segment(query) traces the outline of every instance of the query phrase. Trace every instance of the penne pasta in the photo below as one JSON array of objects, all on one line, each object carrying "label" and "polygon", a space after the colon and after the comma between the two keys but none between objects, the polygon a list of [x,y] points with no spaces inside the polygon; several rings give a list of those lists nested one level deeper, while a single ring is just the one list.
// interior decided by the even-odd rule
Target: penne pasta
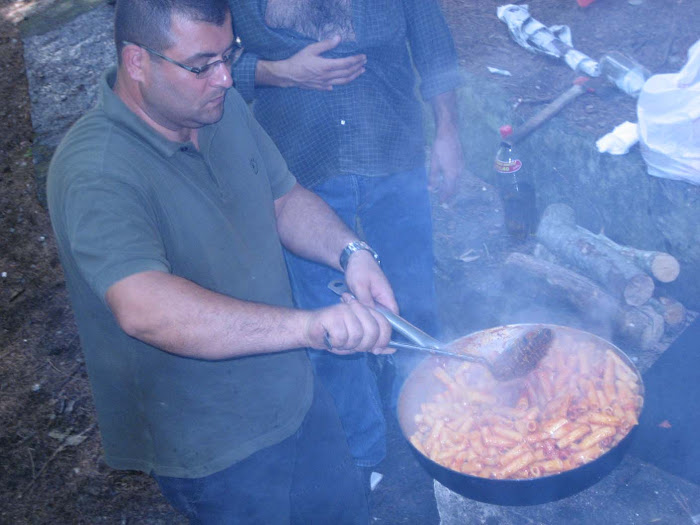
[{"label": "penne pasta", "polygon": [[514,459],[499,471],[497,471],[497,476],[499,479],[503,478],[507,478],[519,471],[527,467],[535,461],[535,458],[532,452],[527,451]]},{"label": "penne pasta", "polygon": [[599,443],[605,438],[610,437],[614,435],[616,431],[615,427],[609,426],[605,426],[607,427],[602,427],[592,432],[582,440],[578,446],[581,449],[586,449],[590,448]]},{"label": "penne pasta", "polygon": [[537,464],[541,471],[548,474],[551,473],[560,472],[564,470],[564,462],[558,458],[554,458],[556,459],[539,461]]},{"label": "penne pasta", "polygon": [[492,430],[495,435],[509,440],[513,442],[519,442],[523,441],[523,437],[522,433],[510,429],[502,426],[494,426]]},{"label": "penne pasta", "polygon": [[504,454],[499,458],[499,464],[504,465],[511,463],[512,461],[526,452],[531,451],[526,443],[522,443],[519,445],[514,447]]},{"label": "penne pasta", "polygon": [[620,426],[620,422],[619,418],[609,415],[606,413],[591,412],[586,419],[590,423],[604,425]]},{"label": "penne pasta", "polygon": [[416,430],[409,440],[417,450],[439,464],[456,471],[475,476],[502,479],[531,478],[555,474],[594,460],[615,445],[636,425],[643,400],[637,374],[613,351],[590,341],[578,341],[571,333],[556,337],[537,370],[521,380],[504,384],[498,383],[480,368],[467,363],[452,366],[436,367],[433,373],[444,390],[420,405],[420,409],[413,419]]},{"label": "penne pasta", "polygon": [[564,417],[558,417],[557,419],[546,421],[541,424],[542,431],[549,435],[553,435],[563,427],[570,421]]},{"label": "penne pasta", "polygon": [[580,425],[575,428],[568,433],[563,436],[558,440],[556,444],[559,449],[565,449],[576,441],[578,441],[591,432],[591,428],[587,425]]}]

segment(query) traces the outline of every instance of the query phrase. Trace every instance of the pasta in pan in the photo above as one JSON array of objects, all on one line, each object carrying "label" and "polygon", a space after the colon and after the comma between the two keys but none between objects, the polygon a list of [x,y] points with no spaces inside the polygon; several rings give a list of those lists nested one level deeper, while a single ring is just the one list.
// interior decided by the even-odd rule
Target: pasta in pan
[{"label": "pasta in pan", "polygon": [[635,372],[610,348],[601,348],[591,340],[580,339],[574,334],[557,334],[548,353],[536,370],[523,379],[500,383],[481,367],[471,363],[457,364],[447,361],[433,371],[445,388],[428,402],[422,403],[415,417],[416,432],[409,438],[414,447],[429,458],[447,468],[474,476],[499,479],[533,478],[559,473],[592,461],[616,445],[635,425],[643,402],[641,385]]}]

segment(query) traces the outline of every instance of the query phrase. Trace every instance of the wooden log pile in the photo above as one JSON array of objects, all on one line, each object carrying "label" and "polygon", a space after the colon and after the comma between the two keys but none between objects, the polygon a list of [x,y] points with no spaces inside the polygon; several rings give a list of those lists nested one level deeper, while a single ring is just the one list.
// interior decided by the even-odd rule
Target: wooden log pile
[{"label": "wooden log pile", "polygon": [[602,233],[596,234],[577,225],[573,209],[564,204],[552,204],[544,211],[537,232],[538,244],[533,255],[513,252],[505,260],[506,270],[515,275],[525,275],[554,294],[562,297],[585,318],[596,323],[608,323],[612,328],[612,334],[644,349],[650,349],[659,343],[664,334],[675,335],[685,326],[687,313],[683,305],[674,299],[659,293],[655,284],[672,282],[679,274],[680,266],[677,260],[668,253],[642,250],[617,244]]}]

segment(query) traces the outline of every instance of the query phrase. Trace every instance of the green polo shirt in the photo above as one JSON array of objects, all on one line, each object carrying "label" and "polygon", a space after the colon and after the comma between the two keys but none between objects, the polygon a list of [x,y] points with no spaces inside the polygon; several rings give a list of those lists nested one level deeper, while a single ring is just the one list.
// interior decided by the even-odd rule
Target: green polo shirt
[{"label": "green polo shirt", "polygon": [[207,361],[176,356],[128,336],[120,329],[105,301],[105,292],[114,282],[136,273],[155,270],[175,274],[203,287],[238,299],[292,307],[291,292],[274,216],[274,200],[291,189],[295,181],[275,146],[253,117],[234,88],[227,92],[223,119],[198,131],[199,151],[190,143],[171,143],[131,112],[111,90],[117,74],[114,68],[103,76],[99,103],[70,129],[52,158],[48,181],[49,209],[86,360],[108,465],[177,477],[202,477],[223,469],[257,451],[286,439],[298,429],[311,403],[313,391],[311,367],[303,350],[226,360]]}]

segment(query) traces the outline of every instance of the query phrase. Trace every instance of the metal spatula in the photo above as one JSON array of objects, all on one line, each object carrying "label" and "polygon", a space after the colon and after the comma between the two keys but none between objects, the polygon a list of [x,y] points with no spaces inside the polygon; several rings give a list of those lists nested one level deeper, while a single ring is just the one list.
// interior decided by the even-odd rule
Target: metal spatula
[{"label": "metal spatula", "polygon": [[[522,377],[533,371],[548,351],[553,337],[552,331],[547,328],[532,330],[519,337],[514,341],[492,362],[481,356],[470,354],[457,353],[449,351],[450,345],[439,341],[381,305],[377,304],[374,309],[384,316],[394,329],[414,344],[390,340],[389,347],[426,352],[437,355],[464,360],[485,366],[489,369],[493,377],[499,381],[506,381]],[[327,285],[335,294],[350,293],[343,280],[334,280]]]}]

